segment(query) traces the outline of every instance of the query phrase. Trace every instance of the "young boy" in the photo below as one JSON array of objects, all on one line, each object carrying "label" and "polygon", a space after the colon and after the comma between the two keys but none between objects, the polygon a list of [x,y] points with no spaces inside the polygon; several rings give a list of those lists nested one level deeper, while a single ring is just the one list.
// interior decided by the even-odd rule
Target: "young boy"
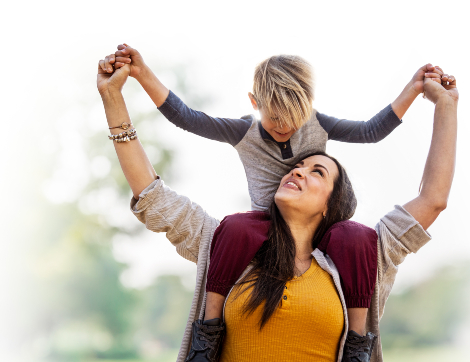
[{"label": "young boy", "polygon": [[[395,101],[367,122],[359,122],[342,120],[313,111],[313,80],[311,66],[299,56],[274,56],[260,63],[255,70],[253,93],[248,94],[254,109],[260,112],[261,120],[257,121],[253,116],[246,116],[239,119],[215,118],[189,108],[172,92],[165,87],[145,64],[139,52],[125,44],[119,46],[115,56],[105,57],[106,67],[112,73],[112,63],[117,68],[128,62],[131,66],[131,76],[137,79],[166,118],[180,128],[207,138],[231,144],[236,149],[245,168],[253,210],[264,211],[269,207],[281,179],[293,166],[292,162],[312,152],[324,150],[328,139],[354,143],[371,143],[381,141],[401,123],[401,119],[418,94],[423,92],[424,77],[440,71],[429,64],[420,68]],[[367,352],[356,356],[358,361],[368,361],[373,347],[374,339],[363,337],[367,313],[375,283],[377,261],[376,236],[375,231],[357,223],[348,222],[329,230],[318,247],[324,252],[328,253],[339,270],[348,309],[349,328],[352,333],[348,337],[349,349],[365,345]],[[226,295],[266,238],[269,219],[257,224],[257,231],[243,237],[233,231],[237,222],[249,223],[254,214],[248,214],[225,218],[217,230],[211,248],[211,262],[208,275],[206,309],[203,323],[205,333],[210,335],[213,327],[213,339],[221,343],[222,310]],[[188,361],[215,361],[214,348],[191,349]],[[354,248],[344,249],[346,238]],[[357,270],[355,277],[351,277],[350,270]],[[236,251],[236,244],[244,253]],[[223,265],[223,270],[217,267]]]}]

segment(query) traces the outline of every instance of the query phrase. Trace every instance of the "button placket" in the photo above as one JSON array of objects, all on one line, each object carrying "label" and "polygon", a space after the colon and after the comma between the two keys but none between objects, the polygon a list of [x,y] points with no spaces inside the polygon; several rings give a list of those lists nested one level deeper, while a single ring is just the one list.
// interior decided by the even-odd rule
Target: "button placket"
[{"label": "button placket", "polygon": [[283,294],[281,298],[282,302],[282,309],[288,309],[290,306],[290,301],[291,297],[289,289],[289,283],[287,283],[284,288],[284,290]]}]

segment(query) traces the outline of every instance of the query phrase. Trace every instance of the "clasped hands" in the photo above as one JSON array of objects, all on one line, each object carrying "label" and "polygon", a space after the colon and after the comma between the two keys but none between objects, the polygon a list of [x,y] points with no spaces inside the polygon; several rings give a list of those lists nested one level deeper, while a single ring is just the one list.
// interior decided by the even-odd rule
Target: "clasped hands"
[{"label": "clasped hands", "polygon": [[[116,90],[120,92],[129,75],[138,80],[146,76],[150,70],[145,63],[140,53],[135,49],[124,43],[119,45],[116,52],[107,56],[98,63],[98,76],[97,83],[99,92],[102,93],[110,90]],[[458,94],[455,77],[445,73],[440,67],[429,63],[419,68],[410,81],[412,88],[417,95],[423,92],[423,96],[435,104],[443,97],[450,97],[453,101],[458,101]]]}]

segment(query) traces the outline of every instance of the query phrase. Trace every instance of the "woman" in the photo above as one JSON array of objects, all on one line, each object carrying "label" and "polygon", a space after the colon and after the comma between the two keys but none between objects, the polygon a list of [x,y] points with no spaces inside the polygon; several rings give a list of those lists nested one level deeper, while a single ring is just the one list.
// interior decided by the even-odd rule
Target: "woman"
[{"label": "woman", "polygon": [[[420,195],[403,206],[398,206],[379,221],[376,227],[378,237],[378,271],[373,301],[367,317],[367,329],[379,336],[378,323],[395,278],[397,267],[410,252],[415,252],[431,239],[425,231],[445,208],[453,177],[455,157],[458,94],[454,77],[444,75],[442,79],[446,85],[442,86],[431,80],[426,80],[425,87],[426,96],[436,105],[432,142],[424,172]],[[186,330],[177,361],[184,361],[187,356],[191,337],[191,323],[203,318],[205,299],[205,282],[209,259],[210,242],[219,222],[205,213],[201,207],[168,188],[156,174],[139,141],[114,142],[121,166],[134,194],[131,204],[132,211],[150,230],[167,233],[167,237],[176,247],[178,253],[187,259],[197,263],[197,279],[194,297]],[[297,275],[314,270],[321,276],[334,310],[323,311],[336,320],[329,353],[334,349],[335,357],[327,356],[323,359],[341,361],[348,329],[344,299],[337,270],[329,258],[317,249],[313,250],[312,239],[323,218],[323,214],[328,211],[328,202],[343,168],[331,158],[324,155],[315,155],[305,159],[283,178],[275,197],[275,203],[279,213],[280,223],[286,225],[295,243],[295,256],[313,255],[313,258],[296,257],[294,270]],[[130,72],[127,64],[111,75],[98,70],[98,88],[102,97],[109,126],[113,134],[122,133],[117,139],[134,138],[134,132],[124,136],[119,127],[126,128],[130,122],[121,91]],[[313,343],[314,336],[300,341],[294,347],[276,356],[276,360],[293,360],[299,351],[307,351],[305,346]],[[265,356],[259,352],[261,345],[246,348],[251,354],[242,358],[263,360]],[[371,361],[383,361],[379,342],[371,357]],[[200,345],[211,345],[210,338],[199,338]],[[249,290],[241,290],[239,296],[248,298]],[[281,345],[289,339],[289,334],[279,339]],[[223,355],[222,359],[228,361],[236,360],[231,356]],[[266,351],[280,346],[271,344],[265,347]],[[333,289],[337,294],[338,300],[330,293]],[[341,306],[342,320],[337,316]],[[278,312],[279,308],[271,316],[272,320]],[[319,176],[319,170],[323,170],[323,177]],[[344,358],[352,358],[346,352]],[[231,349],[227,343],[224,348]],[[303,225],[311,225],[308,229]]]}]

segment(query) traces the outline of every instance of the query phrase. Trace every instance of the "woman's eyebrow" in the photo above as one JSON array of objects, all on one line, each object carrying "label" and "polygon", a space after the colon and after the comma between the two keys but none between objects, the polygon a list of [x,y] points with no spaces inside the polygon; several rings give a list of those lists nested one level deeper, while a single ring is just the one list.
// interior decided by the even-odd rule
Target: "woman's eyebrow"
[{"label": "woman's eyebrow", "polygon": [[328,169],[324,166],[320,164],[315,164],[314,167],[320,167],[326,170],[329,176],[329,172]]}]

